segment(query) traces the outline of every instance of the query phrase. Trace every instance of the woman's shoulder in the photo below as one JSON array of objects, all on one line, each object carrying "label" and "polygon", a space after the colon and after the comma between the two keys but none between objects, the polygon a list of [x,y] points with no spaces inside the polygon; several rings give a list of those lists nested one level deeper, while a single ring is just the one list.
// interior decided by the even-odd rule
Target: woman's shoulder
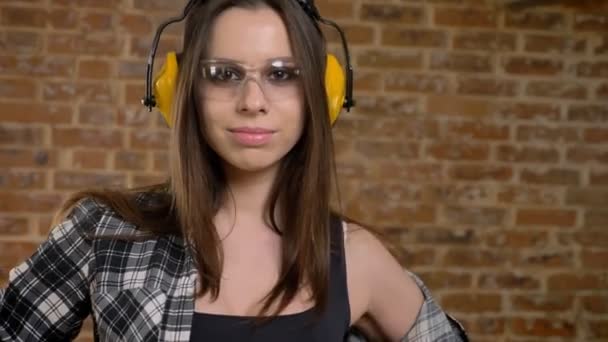
[{"label": "woman's shoulder", "polygon": [[[95,196],[86,196],[79,199],[68,212],[66,219],[63,223],[69,222],[80,233],[89,236],[131,236],[141,234],[141,229],[136,223],[123,217],[120,213],[120,208],[115,204],[108,203],[106,199]],[[133,194],[133,204],[141,208],[145,207],[156,199],[150,194],[144,192]]]}]

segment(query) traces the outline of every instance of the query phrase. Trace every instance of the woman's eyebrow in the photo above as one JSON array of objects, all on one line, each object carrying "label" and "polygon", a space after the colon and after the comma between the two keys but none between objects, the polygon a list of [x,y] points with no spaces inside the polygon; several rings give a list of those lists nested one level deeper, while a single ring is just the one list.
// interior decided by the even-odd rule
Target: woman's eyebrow
[{"label": "woman's eyebrow", "polygon": [[[232,63],[243,65],[248,65],[246,62],[226,57],[213,57],[208,59],[211,61],[223,62],[227,62]],[[294,62],[295,58],[292,56],[281,56],[277,57],[272,57],[265,60],[264,63],[265,64],[278,61],[289,62]]]}]

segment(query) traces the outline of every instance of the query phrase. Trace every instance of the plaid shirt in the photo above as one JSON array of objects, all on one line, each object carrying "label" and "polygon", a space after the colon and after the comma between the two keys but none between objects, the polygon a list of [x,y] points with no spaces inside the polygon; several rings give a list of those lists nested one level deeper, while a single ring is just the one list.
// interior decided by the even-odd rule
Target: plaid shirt
[{"label": "plaid shirt", "polygon": [[[86,236],[97,235],[138,234],[136,227],[120,218],[109,208],[90,199],[80,202],[65,220],[52,229],[49,237],[28,260],[10,271],[8,288],[0,290],[0,341],[64,341],[74,339],[80,331],[83,320],[91,313],[94,320],[94,334],[96,341],[189,341],[194,307],[196,271],[182,238],[174,236],[161,237],[139,241],[125,241],[113,239],[91,239]],[[401,341],[460,341],[467,340],[460,326],[441,311],[422,282],[412,274],[425,295],[425,301],[413,328]],[[348,338],[348,342],[365,341],[353,332]]]}]

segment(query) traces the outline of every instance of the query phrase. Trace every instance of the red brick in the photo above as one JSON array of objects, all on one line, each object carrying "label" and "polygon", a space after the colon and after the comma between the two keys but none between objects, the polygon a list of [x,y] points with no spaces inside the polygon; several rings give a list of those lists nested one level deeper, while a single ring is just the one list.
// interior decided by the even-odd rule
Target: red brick
[{"label": "red brick", "polygon": [[355,18],[355,4],[351,1],[345,1],[321,0],[315,2],[316,5],[321,14],[325,17],[334,19]]},{"label": "red brick", "polygon": [[530,290],[535,289],[539,289],[541,283],[539,279],[533,276],[504,272],[499,273],[483,273],[478,276],[477,284],[478,288],[486,290],[491,289],[497,290],[516,289],[525,289]]},{"label": "red brick", "polygon": [[121,0],[51,0],[51,5],[67,6],[73,8],[108,8],[106,9],[116,8],[120,4]]},{"label": "red brick", "polygon": [[122,151],[117,151],[114,157],[114,168],[118,170],[143,170],[147,169],[148,159],[147,154],[142,152]]},{"label": "red brick", "polygon": [[586,85],[581,83],[573,83],[561,81],[529,81],[526,87],[526,94],[530,96],[556,98],[580,100],[586,100],[588,96]]},{"label": "red brick", "polygon": [[152,32],[153,27],[148,16],[138,15],[132,15],[126,14],[121,16],[119,22],[119,26],[123,32],[134,35],[146,35]]},{"label": "red brick", "polygon": [[595,188],[568,188],[566,195],[566,204],[586,206],[588,207],[599,206],[597,207],[604,206],[608,201],[608,189],[593,187]]},{"label": "red brick", "polygon": [[[12,192],[4,191],[0,193],[0,212],[5,212],[9,213],[13,212],[44,213],[50,213],[57,209],[61,202],[61,198],[58,194],[43,193],[30,191],[26,192]],[[1,257],[0,260],[4,260]]]},{"label": "red brick", "polygon": [[585,211],[584,220],[584,229],[602,229],[608,225],[608,211],[592,209],[593,208],[589,208]]},{"label": "red brick", "polygon": [[585,142],[590,143],[604,143],[608,141],[608,129],[602,128],[588,128],[584,130],[584,138]]},{"label": "red brick", "polygon": [[[382,89],[383,77],[377,72],[367,72],[358,72],[354,77],[354,92],[357,93],[361,91],[377,92]],[[357,100],[357,106],[359,103]]]},{"label": "red brick", "polygon": [[457,85],[457,91],[459,94],[472,95],[480,95],[499,96],[512,97],[518,94],[519,85],[517,81],[507,80],[475,78],[467,78],[463,79],[459,79]]},{"label": "red brick", "polygon": [[28,219],[23,217],[15,216],[2,215],[0,218],[0,234],[5,235],[25,235],[29,232],[28,223]]},{"label": "red brick", "polygon": [[530,247],[537,248],[541,248],[547,245],[548,241],[548,236],[547,232],[541,231],[536,231],[529,229],[517,231],[513,230],[497,232],[486,237],[486,243],[489,247],[510,248],[525,248]]},{"label": "red brick", "polygon": [[435,249],[423,248],[425,249],[405,248],[398,248],[399,250],[396,255],[397,259],[401,265],[407,265],[407,267],[425,266],[434,265],[436,257]]},{"label": "red brick", "polygon": [[577,69],[577,74],[579,77],[600,78],[608,78],[608,62],[600,61],[598,62],[585,62],[578,64]]},{"label": "red brick", "polygon": [[488,116],[492,110],[492,103],[488,101],[463,97],[453,96],[427,96],[427,113],[434,115],[463,116],[476,118]]},{"label": "red brick", "polygon": [[43,128],[39,127],[6,125],[0,124],[0,145],[24,145],[28,146],[37,145],[42,145],[44,141],[45,133]]},{"label": "red brick", "polygon": [[509,74],[522,75],[556,76],[563,71],[563,62],[558,60],[541,58],[523,57],[505,57],[503,60],[503,67],[505,72]]},{"label": "red brick", "polygon": [[47,38],[48,40],[48,52],[55,54],[66,54],[84,56],[119,56],[122,52],[125,41],[123,37],[112,34],[104,34],[86,35],[70,33],[50,33]]},{"label": "red brick", "polygon": [[[342,24],[341,27],[348,38],[348,43],[351,45],[371,45],[375,41],[376,33],[375,26],[359,24]],[[335,29],[327,27],[323,27],[324,31],[326,37],[328,42],[335,43],[341,42],[340,37],[338,33]]]},{"label": "red brick", "polygon": [[597,148],[589,147],[572,147],[567,150],[566,159],[568,162],[583,163],[587,163],[591,162],[593,163],[608,164],[608,152]]},{"label": "red brick", "polygon": [[55,173],[54,180],[54,185],[55,189],[66,190],[76,190],[93,187],[98,188],[122,188],[126,187],[126,176],[122,174],[95,173],[89,172],[65,171],[59,171]]},{"label": "red brick", "polygon": [[436,182],[442,180],[442,165],[438,163],[420,162],[399,163],[392,161],[388,162],[378,162],[373,165],[369,166],[368,165],[370,174],[379,179],[397,179],[401,181],[418,182]]},{"label": "red brick", "polygon": [[101,150],[79,150],[73,151],[72,160],[72,167],[77,170],[82,169],[88,170],[89,169],[105,169],[107,164],[106,163],[108,152]]},{"label": "red brick", "polygon": [[436,25],[460,27],[476,27],[491,28],[496,27],[498,23],[497,12],[492,10],[477,9],[471,8],[446,8],[436,7],[434,13],[434,21]]},{"label": "red brick", "polygon": [[517,141],[528,142],[550,142],[554,143],[573,142],[579,142],[582,140],[580,131],[574,127],[564,127],[532,125],[522,125],[517,127],[516,132]]},{"label": "red brick", "polygon": [[385,89],[388,91],[411,92],[442,94],[447,92],[449,87],[449,81],[445,76],[428,74],[416,74],[395,72],[385,76]]},{"label": "red brick", "polygon": [[[115,15],[111,13],[103,12],[96,12],[88,11],[82,13],[80,17],[81,27],[88,32],[106,32],[110,33],[115,24]],[[120,28],[123,29],[123,27]]]},{"label": "red brick", "polygon": [[495,113],[498,118],[511,121],[512,120],[548,121],[552,122],[560,120],[560,106],[553,104],[527,103],[509,102],[505,102],[496,105]]},{"label": "red brick", "polygon": [[[453,204],[458,205],[483,205],[495,199],[495,195],[494,186],[489,184],[484,184],[480,182],[472,183],[451,182],[449,183],[432,185],[430,189],[425,190],[423,199],[427,199],[431,203],[436,202]],[[451,173],[455,173],[449,169],[450,177],[456,177]]]},{"label": "red brick", "polygon": [[602,279],[602,274],[572,274],[564,273],[562,274],[557,274],[548,276],[547,283],[548,290],[553,291],[566,291],[597,290],[605,289],[606,281]]},{"label": "red brick", "polygon": [[25,79],[2,79],[0,83],[0,97],[4,98],[13,99],[23,99],[25,98],[30,100],[36,96],[37,90],[38,88],[36,84],[33,80]]},{"label": "red brick", "polygon": [[444,223],[454,225],[479,226],[499,226],[505,223],[506,211],[504,208],[485,207],[470,207],[446,206],[444,209]]},{"label": "red brick", "polygon": [[568,120],[574,122],[580,122],[599,123],[608,122],[608,108],[603,105],[581,104],[571,105],[568,111]]},{"label": "red brick", "polygon": [[540,251],[542,252],[522,253],[512,254],[511,263],[514,268],[523,270],[526,269],[543,269],[556,268],[558,269],[571,268],[575,267],[575,255],[573,251],[557,251],[553,252],[547,251]]},{"label": "red brick", "polygon": [[454,165],[449,167],[448,172],[450,179],[454,180],[475,181],[488,181],[486,180],[502,181],[502,182],[511,180],[513,175],[513,171],[511,167],[507,166],[502,166],[482,164],[472,164],[468,165]]},{"label": "red brick", "polygon": [[597,320],[589,320],[588,325],[589,323],[589,329],[587,333],[587,336],[594,338],[604,339],[608,338],[608,320],[604,319],[601,319]]},{"label": "red brick", "polygon": [[112,84],[108,82],[76,82],[68,81],[66,82],[45,82],[42,87],[43,99],[53,101],[61,101],[66,102],[79,101],[91,104],[94,103],[106,104],[116,101],[118,96],[112,88]]},{"label": "red brick", "polygon": [[3,75],[16,75],[20,77],[28,76],[33,77],[44,77],[48,76],[67,77],[73,76],[75,72],[75,65],[76,65],[74,57],[58,56],[0,56],[0,71],[2,71]]},{"label": "red brick", "polygon": [[79,23],[78,18],[78,12],[72,9],[64,9],[56,8],[49,11],[48,16],[48,21],[51,27],[58,29],[76,29]]},{"label": "red brick", "polygon": [[0,269],[11,268],[19,264],[24,261],[32,255],[38,246],[37,243],[18,241],[7,241],[0,241]]},{"label": "red brick", "polygon": [[500,189],[497,195],[498,201],[500,203],[508,204],[529,205],[556,206],[561,203],[564,196],[562,191],[553,187],[537,187],[526,185],[516,185],[514,186],[507,186]]},{"label": "red brick", "polygon": [[[173,12],[181,10],[184,4],[178,3],[169,2],[162,0],[134,0],[134,8],[136,9],[156,11],[166,12],[169,11],[173,11]],[[101,2],[103,0],[88,0],[93,1]]]},{"label": "red brick", "polygon": [[493,32],[478,32],[454,32],[453,45],[455,49],[488,51],[497,52],[508,52],[517,50],[516,49],[517,36],[511,33]]},{"label": "red brick", "polygon": [[53,150],[40,149],[36,150],[12,148],[0,148],[0,165],[10,165],[13,167],[31,167],[35,168],[44,167],[55,167],[57,164],[57,151]]},{"label": "red brick", "polygon": [[432,289],[445,289],[466,288],[470,288],[472,284],[472,274],[468,273],[439,271],[437,272],[420,272],[416,274],[424,281],[425,285]]},{"label": "red brick", "polygon": [[430,59],[430,68],[433,70],[443,70],[460,72],[481,73],[488,73],[494,71],[494,65],[493,58],[490,56],[456,52],[451,53],[441,51],[443,52],[432,52]]},{"label": "red brick", "polygon": [[565,227],[571,227],[575,225],[577,215],[575,210],[557,209],[518,209],[516,216],[516,225],[543,225]]},{"label": "red brick", "polygon": [[[381,159],[391,159],[395,158],[400,159],[415,159],[419,157],[420,153],[420,145],[417,143],[407,143],[396,141],[378,141],[358,140],[355,144],[355,152],[361,157],[368,160],[373,161]],[[377,152],[382,151],[382,154]]]},{"label": "red brick", "polygon": [[549,35],[526,35],[524,42],[524,50],[528,52],[543,53],[561,53],[559,54],[568,53],[584,54],[587,46],[587,41],[583,39],[577,39],[568,37]]},{"label": "red brick", "polygon": [[592,185],[608,185],[608,172],[603,172],[591,171],[589,175],[589,184]]},{"label": "red brick", "polygon": [[512,12],[506,12],[505,17],[505,26],[508,28],[529,29],[548,30],[557,30],[565,28],[566,24],[566,20],[563,14],[554,12],[542,12],[520,11],[514,11]]},{"label": "red brick", "polygon": [[585,269],[593,268],[603,270],[606,268],[606,262],[608,259],[608,251],[594,251],[584,250],[581,255],[581,259],[582,265]]},{"label": "red brick", "polygon": [[442,306],[445,310],[457,312],[476,313],[499,312],[502,308],[502,297],[498,294],[478,294],[456,293],[450,293],[442,296],[442,300],[441,302]]},{"label": "red brick", "polygon": [[358,67],[370,67],[384,69],[384,68],[397,69],[419,69],[422,67],[423,59],[422,53],[418,52],[408,52],[374,49],[367,49],[358,53],[356,59]]},{"label": "red brick", "polygon": [[106,129],[90,129],[68,128],[54,128],[52,131],[52,145],[60,147],[80,147],[103,148],[120,148],[125,146],[122,132],[118,130]]},{"label": "red brick", "polygon": [[0,116],[0,121],[5,123],[9,122],[22,123],[32,123],[39,124],[44,123],[51,124],[70,123],[73,115],[71,106],[67,106],[51,104],[35,103],[21,103],[0,101],[0,106],[2,109]]},{"label": "red brick", "polygon": [[581,175],[579,170],[573,170],[553,168],[542,171],[538,170],[526,169],[521,170],[520,177],[521,182],[525,184],[534,184],[557,185],[579,185],[581,181]]},{"label": "red brick", "polygon": [[588,31],[602,33],[608,32],[608,14],[603,14],[599,13],[595,14],[589,13],[576,13],[574,19],[574,29],[577,31]]},{"label": "red brick", "polygon": [[583,231],[570,234],[562,234],[559,236],[559,240],[562,245],[568,245],[577,244],[585,248],[593,247],[604,248],[608,245],[608,232],[604,231],[605,226],[597,229],[587,229]]},{"label": "red brick", "polygon": [[22,171],[4,170],[0,170],[0,189],[17,190],[33,190],[38,189],[43,190],[46,186],[46,174],[42,171]]},{"label": "red brick", "polygon": [[527,312],[531,311],[550,312],[563,312],[573,308],[574,299],[572,295],[548,294],[543,295],[535,294],[523,294],[521,295],[513,295],[511,298],[512,307],[517,311]]},{"label": "red brick", "polygon": [[608,314],[608,295],[587,295],[581,297],[582,307],[583,305],[584,310],[590,313],[597,314]]},{"label": "red brick", "polygon": [[497,152],[496,156],[497,160],[505,162],[541,163],[557,163],[559,160],[559,151],[553,147],[541,147],[523,146],[499,145],[496,150]]},{"label": "red brick", "polygon": [[168,171],[169,161],[169,157],[168,152],[157,151],[153,153],[153,171],[167,172]]},{"label": "red brick", "polygon": [[369,21],[377,21],[383,23],[408,24],[421,24],[425,18],[425,13],[423,7],[406,6],[389,4],[379,4],[363,3],[360,9],[360,16],[362,20]]},{"label": "red brick", "polygon": [[146,67],[146,63],[141,61],[127,61],[123,60],[118,62],[117,76],[121,79],[127,79],[131,80],[131,79],[140,81],[145,78]]},{"label": "red brick", "polygon": [[415,236],[414,243],[427,244],[435,246],[442,244],[447,245],[453,245],[458,244],[465,245],[476,244],[480,241],[471,229],[464,230],[449,228],[431,228],[427,227],[427,228],[416,230],[414,234]]},{"label": "red brick", "polygon": [[408,206],[401,204],[392,206],[376,207],[372,207],[370,203],[362,201],[358,203],[352,203],[346,210],[355,217],[359,217],[359,213],[365,212],[370,222],[376,222],[380,225],[400,225],[412,223],[431,223],[435,221],[435,214],[436,210],[434,207],[421,205]]},{"label": "red brick", "polygon": [[516,335],[526,336],[547,337],[553,336],[570,337],[576,336],[576,325],[572,322],[563,320],[539,318],[535,319],[513,318],[510,321],[510,330]]},{"label": "red brick", "polygon": [[116,107],[111,106],[97,105],[82,105],[79,107],[78,122],[79,124],[95,125],[99,127],[108,127],[114,125],[115,121],[116,121],[117,111]]},{"label": "red brick", "polygon": [[[458,317],[459,322],[463,324],[467,333],[469,337],[483,335],[500,335],[504,334],[505,330],[505,319],[501,317],[487,317],[483,314],[481,317],[477,317],[469,319]],[[490,338],[487,342],[493,341]]]},{"label": "red brick", "polygon": [[[182,43],[181,38],[165,36],[165,32],[163,32],[163,36],[160,40],[156,54],[157,58],[155,65],[161,65],[164,63],[164,59],[168,52],[173,51],[181,51]],[[147,36],[133,36],[129,41],[129,56],[141,58],[147,58],[151,48],[151,39]],[[138,63],[145,66],[145,62],[142,61]]]},{"label": "red brick", "polygon": [[113,76],[112,73],[113,71],[112,62],[104,60],[99,60],[93,59],[85,60],[80,60],[79,63],[78,72],[79,78],[102,79],[109,79]]},{"label": "red brick", "polygon": [[384,28],[381,33],[381,41],[383,45],[407,47],[446,47],[448,40],[446,32],[435,30],[414,29],[408,28],[401,28],[393,26]]},{"label": "red brick", "polygon": [[[10,48],[10,54],[13,55],[22,55],[20,56],[39,54],[42,52],[44,45],[44,35],[39,32],[35,32],[15,30],[1,30],[4,32],[0,32],[0,51],[4,50],[8,51]],[[11,56],[6,56],[5,59],[9,59],[14,58]],[[0,65],[2,62],[0,58]]]},{"label": "red brick", "polygon": [[12,7],[3,7],[0,18],[3,25],[10,26],[28,27],[39,28],[44,28],[46,25],[46,20],[48,14],[46,10],[38,8]]},{"label": "red brick", "polygon": [[428,144],[425,153],[428,156],[440,160],[463,160],[478,161],[487,160],[489,156],[489,146],[485,145],[469,144],[456,144],[445,142],[446,143],[438,142]]},{"label": "red brick", "polygon": [[169,138],[170,134],[166,131],[137,131],[131,133],[130,138],[130,147],[137,149],[164,149],[168,148]]},{"label": "red brick", "polygon": [[509,126],[501,125],[489,124],[477,121],[476,122],[466,121],[462,122],[448,122],[446,129],[447,129],[446,136],[450,138],[455,138],[465,140],[488,140],[492,141],[497,140],[509,140]]},{"label": "red brick", "polygon": [[608,100],[608,83],[603,83],[598,86],[596,90],[596,98],[599,100]]}]

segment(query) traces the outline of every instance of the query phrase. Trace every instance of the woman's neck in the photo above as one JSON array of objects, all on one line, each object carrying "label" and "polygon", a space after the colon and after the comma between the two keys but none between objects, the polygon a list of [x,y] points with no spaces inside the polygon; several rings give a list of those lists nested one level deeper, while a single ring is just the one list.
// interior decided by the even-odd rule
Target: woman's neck
[{"label": "woman's neck", "polygon": [[[270,195],[277,172],[279,167],[275,166],[271,168],[254,172],[238,170],[226,168],[226,173],[228,184],[228,190],[221,211],[223,211],[234,219],[240,220],[245,218],[249,220],[253,219],[264,223],[266,214],[265,210],[267,201]],[[235,213],[237,217],[234,217]]]}]

